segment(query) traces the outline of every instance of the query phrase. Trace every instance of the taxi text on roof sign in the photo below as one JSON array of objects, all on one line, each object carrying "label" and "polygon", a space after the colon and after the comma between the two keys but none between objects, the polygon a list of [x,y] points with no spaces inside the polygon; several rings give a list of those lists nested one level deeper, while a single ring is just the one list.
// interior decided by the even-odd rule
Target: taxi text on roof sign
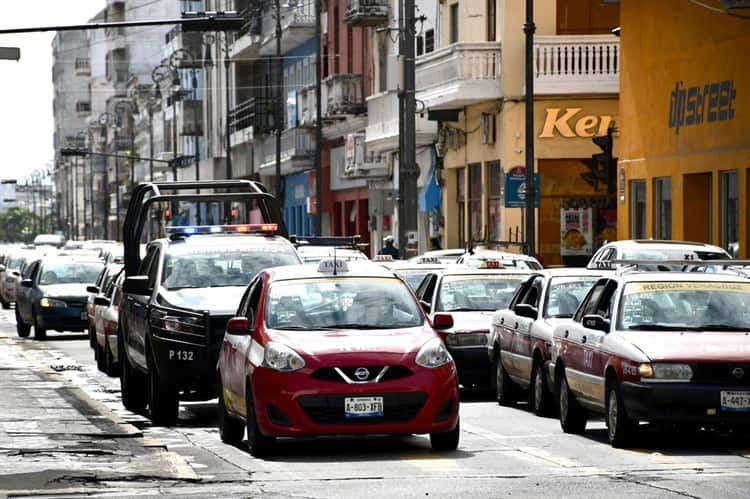
[{"label": "taxi text on roof sign", "polygon": [[375,255],[373,259],[374,262],[393,261],[394,261],[393,256],[391,255]]},{"label": "taxi text on roof sign", "polygon": [[318,266],[318,272],[322,273],[331,274],[345,273],[349,271],[349,269],[346,260],[333,259],[328,260],[322,260]]},{"label": "taxi text on roof sign", "polygon": [[423,264],[438,264],[440,263],[440,259],[438,257],[430,256],[422,256],[418,261],[418,263]]}]

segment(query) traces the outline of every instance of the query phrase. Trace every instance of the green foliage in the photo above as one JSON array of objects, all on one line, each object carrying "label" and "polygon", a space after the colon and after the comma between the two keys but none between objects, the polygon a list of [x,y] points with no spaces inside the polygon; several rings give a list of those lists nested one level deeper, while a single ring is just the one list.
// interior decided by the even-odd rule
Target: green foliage
[{"label": "green foliage", "polygon": [[41,228],[39,217],[26,208],[20,207],[13,207],[0,214],[0,241],[15,242],[32,242],[36,234],[34,230],[35,227]]}]

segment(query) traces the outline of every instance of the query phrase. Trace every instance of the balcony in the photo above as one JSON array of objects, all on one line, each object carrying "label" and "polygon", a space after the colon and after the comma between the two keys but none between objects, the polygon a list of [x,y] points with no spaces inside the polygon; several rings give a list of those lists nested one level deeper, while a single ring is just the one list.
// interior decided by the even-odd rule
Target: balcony
[{"label": "balcony", "polygon": [[[282,131],[281,157],[280,155],[282,175],[293,173],[301,168],[312,168],[316,145],[314,131],[302,128],[295,128]],[[256,142],[255,155],[259,163],[259,174],[264,175],[274,175],[276,158],[275,149],[275,136],[270,135],[260,142]]]},{"label": "balcony", "polygon": [[[335,74],[324,79],[321,86],[323,125],[323,134],[327,137],[337,137],[362,129],[366,123],[366,117],[367,105],[364,98],[363,75],[359,74]],[[297,99],[299,111],[299,127],[315,126],[316,116],[316,104],[315,85],[310,85],[298,91]]]},{"label": "balcony", "polygon": [[[396,90],[391,90],[367,97],[367,112],[366,143],[368,152],[377,153],[398,149],[399,130],[398,97]],[[416,146],[430,145],[435,139],[437,128],[436,122],[417,116],[416,121]]]},{"label": "balcony", "polygon": [[75,71],[75,76],[81,76],[86,77],[91,75],[90,60],[89,58],[76,58],[74,63]]},{"label": "balcony", "polygon": [[437,51],[418,57],[416,61],[416,77],[417,99],[423,102],[428,109],[454,109],[484,101],[500,99],[502,95],[501,78],[501,44],[497,42],[463,42],[453,44]]},{"label": "balcony", "polygon": [[[281,27],[282,31],[281,42],[281,52],[284,54],[302,44],[315,35],[315,21],[314,2],[305,1],[296,6],[281,6]],[[262,32],[259,42],[259,54],[263,56],[271,56],[276,54],[276,38],[275,34],[276,22],[274,9],[264,11],[262,19]]]},{"label": "balcony", "polygon": [[539,95],[596,94],[619,94],[620,55],[618,38],[610,35],[552,35],[550,36],[537,36],[534,40],[534,71],[535,75],[534,92]]},{"label": "balcony", "polygon": [[229,120],[230,122],[230,140],[233,147],[246,142],[252,142],[256,134],[262,134],[267,133],[274,128],[274,119],[275,101],[270,98],[251,98],[241,103],[230,112]]},{"label": "balcony", "polygon": [[[200,67],[200,61],[203,55],[202,33],[196,32],[183,32],[182,27],[179,24],[170,30],[165,36],[164,57],[167,58],[176,50],[184,49],[191,53],[195,58],[195,62]],[[183,67],[189,67],[189,59],[183,60]]]},{"label": "balcony", "polygon": [[389,4],[389,0],[349,0],[345,17],[345,22],[353,26],[377,26],[388,22],[390,8]]}]

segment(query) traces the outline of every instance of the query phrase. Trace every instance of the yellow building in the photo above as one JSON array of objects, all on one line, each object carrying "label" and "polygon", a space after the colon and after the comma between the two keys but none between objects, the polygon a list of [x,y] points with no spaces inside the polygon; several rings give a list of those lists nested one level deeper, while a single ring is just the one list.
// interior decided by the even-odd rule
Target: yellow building
[{"label": "yellow building", "polygon": [[622,29],[622,68],[620,112],[621,133],[618,145],[620,175],[626,180],[619,185],[618,234],[620,238],[643,237],[683,239],[713,243],[736,251],[739,257],[748,257],[748,189],[750,161],[750,100],[744,94],[750,90],[750,73],[746,57],[750,50],[750,9],[721,14],[722,3],[715,0],[703,0],[703,6],[679,0],[622,0],[620,4]]},{"label": "yellow building", "polygon": [[[524,101],[525,1],[476,0],[444,0],[440,2],[440,49],[417,59],[417,98],[430,112],[431,118],[440,120],[439,143],[443,153],[443,185],[444,247],[458,247],[470,239],[524,240],[521,208],[504,208],[516,192],[505,192],[506,176],[524,169]],[[536,0],[535,5],[535,152],[541,197],[537,228],[538,252],[546,264],[575,264],[588,259],[599,240],[614,238],[615,199],[601,182],[595,187],[582,160],[600,151],[591,139],[617,122],[619,84],[619,40],[610,31],[619,25],[618,5],[605,5],[599,0]],[[561,245],[565,230],[563,210],[586,213],[588,232],[583,243]]]}]

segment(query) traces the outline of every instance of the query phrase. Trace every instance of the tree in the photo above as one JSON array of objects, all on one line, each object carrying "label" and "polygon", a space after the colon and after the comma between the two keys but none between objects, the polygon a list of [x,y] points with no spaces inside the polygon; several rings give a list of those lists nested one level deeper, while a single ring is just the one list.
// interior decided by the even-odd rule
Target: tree
[{"label": "tree", "polygon": [[13,207],[0,214],[0,240],[10,242],[32,242],[36,234],[34,230],[35,227],[41,227],[39,217],[26,208],[20,207]]}]

